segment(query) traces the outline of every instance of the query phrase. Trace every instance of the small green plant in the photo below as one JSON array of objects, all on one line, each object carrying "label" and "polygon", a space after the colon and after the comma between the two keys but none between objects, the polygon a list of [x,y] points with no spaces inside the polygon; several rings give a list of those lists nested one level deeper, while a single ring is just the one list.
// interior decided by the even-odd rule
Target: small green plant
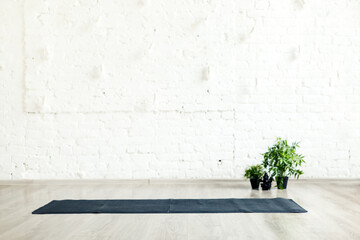
[{"label": "small green plant", "polygon": [[252,166],[251,166],[246,169],[245,172],[244,177],[245,177],[249,179],[253,178],[254,179],[261,179],[264,174],[264,169],[262,165],[260,164]]},{"label": "small green plant", "polygon": [[271,176],[278,180],[278,186],[279,184],[281,189],[284,177],[288,177],[293,176],[298,179],[300,175],[304,172],[298,168],[303,164],[301,163],[305,163],[303,155],[296,153],[296,150],[299,146],[298,142],[291,143],[293,144],[289,146],[287,140],[283,140],[280,138],[278,138],[273,146],[269,147],[267,152],[263,154],[264,158],[263,163],[264,167],[268,170]]}]

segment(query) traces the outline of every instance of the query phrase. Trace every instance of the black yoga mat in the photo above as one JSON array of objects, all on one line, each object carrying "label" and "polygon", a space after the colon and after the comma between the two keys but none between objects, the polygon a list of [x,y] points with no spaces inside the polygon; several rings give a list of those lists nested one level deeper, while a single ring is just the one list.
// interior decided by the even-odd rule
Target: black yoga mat
[{"label": "black yoga mat", "polygon": [[230,198],[228,199],[152,199],[130,200],[55,200],[32,212],[34,214],[74,214],[97,213],[120,213],[124,214],[153,213],[301,213],[308,212],[291,199],[275,198],[262,199],[258,198],[242,199]]}]

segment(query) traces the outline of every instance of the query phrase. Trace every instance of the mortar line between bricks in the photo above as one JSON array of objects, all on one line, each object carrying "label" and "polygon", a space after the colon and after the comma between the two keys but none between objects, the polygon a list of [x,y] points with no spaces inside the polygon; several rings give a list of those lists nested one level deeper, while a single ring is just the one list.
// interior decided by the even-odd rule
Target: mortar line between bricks
[{"label": "mortar line between bricks", "polygon": [[26,107],[26,96],[27,92],[26,75],[26,57],[25,59],[26,53],[26,44],[25,36],[26,32],[25,14],[25,1],[27,0],[23,0],[22,3],[22,9],[21,7],[22,15],[22,66],[23,64],[22,71],[22,76],[23,92],[22,97],[23,95],[23,102],[22,100],[23,106],[23,110],[25,113],[27,112]]},{"label": "mortar line between bricks", "polygon": [[235,133],[236,117],[236,110],[234,107],[233,112],[233,175],[236,176],[236,173],[234,169],[235,169],[236,163],[235,155],[236,149],[236,138]]},{"label": "mortar line between bricks", "polygon": [[83,111],[78,112],[74,111],[64,112],[63,111],[59,112],[26,112],[27,114],[32,115],[38,115],[36,114],[44,115],[73,114],[100,114],[98,113],[105,114],[121,113],[124,114],[139,114],[144,113],[142,114],[150,113],[154,114],[163,113],[173,113],[175,112],[181,114],[205,113],[212,113],[216,112],[221,113],[228,112],[232,112],[235,110],[212,110],[192,111],[188,111],[172,110],[168,110],[148,111],[137,112],[135,111],[125,111],[118,110],[120,111],[87,111],[81,112]]}]

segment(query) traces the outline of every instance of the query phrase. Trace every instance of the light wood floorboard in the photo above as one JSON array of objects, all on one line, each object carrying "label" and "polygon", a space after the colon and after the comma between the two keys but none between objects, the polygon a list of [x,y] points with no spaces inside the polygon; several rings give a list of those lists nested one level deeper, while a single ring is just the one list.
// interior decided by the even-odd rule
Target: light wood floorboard
[{"label": "light wood floorboard", "polygon": [[[291,180],[287,190],[256,191],[250,189],[250,183],[246,181],[222,180],[196,181],[150,181],[146,180],[132,181],[99,181],[0,181],[0,239],[8,240],[15,239],[136,239],[203,239],[207,240],[216,239],[331,239],[360,239],[360,180],[329,180],[325,181]],[[105,214],[59,215],[31,215],[32,211],[55,199],[124,199],[199,198],[250,198],[258,198],[280,197],[291,198],[306,209],[309,213],[297,214],[230,213],[224,214]]]}]

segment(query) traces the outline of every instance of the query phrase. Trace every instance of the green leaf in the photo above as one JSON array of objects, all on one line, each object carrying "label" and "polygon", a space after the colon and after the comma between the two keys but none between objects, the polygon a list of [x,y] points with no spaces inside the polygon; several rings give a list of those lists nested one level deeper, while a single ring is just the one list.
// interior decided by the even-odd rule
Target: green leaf
[{"label": "green leaf", "polygon": [[305,163],[303,155],[296,153],[296,150],[299,146],[299,142],[295,142],[290,145],[286,139],[283,140],[278,136],[274,145],[270,147],[268,147],[268,151],[262,154],[263,156],[263,165],[265,169],[269,172],[270,176],[293,176],[297,178],[304,173],[298,168],[301,167],[302,163]]}]

